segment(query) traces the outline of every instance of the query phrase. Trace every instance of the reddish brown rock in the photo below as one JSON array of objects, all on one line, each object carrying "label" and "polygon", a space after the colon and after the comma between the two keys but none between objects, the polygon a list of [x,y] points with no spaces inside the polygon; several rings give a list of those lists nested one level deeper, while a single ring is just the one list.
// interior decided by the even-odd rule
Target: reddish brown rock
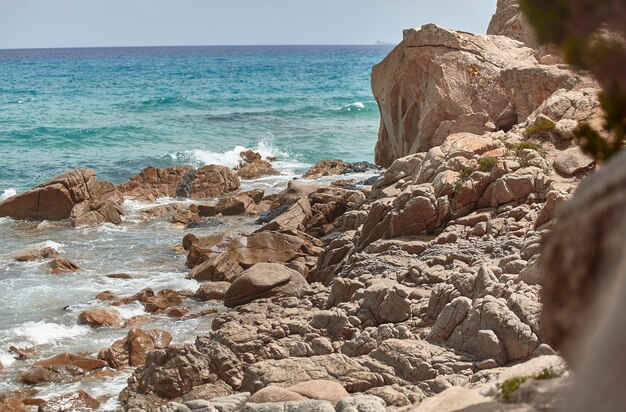
[{"label": "reddish brown rock", "polygon": [[307,398],[297,393],[287,389],[277,386],[271,385],[261,389],[254,394],[249,398],[248,402],[253,403],[287,402],[290,401],[298,401],[307,399]]},{"label": "reddish brown rock", "polygon": [[105,367],[107,366],[106,362],[81,355],[68,353],[63,353],[53,357],[36,362],[34,366],[48,367],[57,365],[70,366],[75,366],[80,368],[87,372]]},{"label": "reddish brown rock", "polygon": [[195,239],[187,238],[189,254],[187,260],[187,266],[192,268],[218,255],[222,255],[222,259],[229,259],[235,262],[243,268],[252,266],[257,263],[268,262],[280,262],[287,263],[299,257],[317,255],[320,250],[320,243],[309,236],[295,236],[296,232],[292,234],[285,232],[266,231],[258,233],[236,235],[230,234],[214,235]]},{"label": "reddish brown rock", "polygon": [[312,380],[310,381],[302,382],[287,388],[289,390],[311,399],[327,400],[334,405],[343,398],[349,395],[345,388],[338,381],[322,380]]},{"label": "reddish brown rock", "polygon": [[281,173],[274,168],[269,161],[262,159],[260,154],[251,150],[240,153],[242,160],[237,170],[237,174],[240,178],[248,180],[256,179],[260,177],[267,176],[278,175]]},{"label": "reddish brown rock", "polygon": [[114,274],[110,274],[106,275],[107,277],[115,279],[132,279],[132,276],[128,274],[122,273],[116,273]]},{"label": "reddish brown rock", "polygon": [[43,404],[39,406],[39,412],[63,412],[82,409],[96,409],[100,407],[100,402],[82,390],[79,390],[74,392],[49,399]]},{"label": "reddish brown rock", "polygon": [[118,298],[117,294],[107,290],[107,291],[100,292],[97,296],[96,294],[96,300],[106,301],[107,300],[113,300]]},{"label": "reddish brown rock", "polygon": [[105,326],[114,327],[119,327],[121,324],[121,318],[118,310],[113,308],[103,308],[99,309],[86,310],[80,313],[78,319],[78,323],[96,327],[101,327]]},{"label": "reddish brown rock", "polygon": [[117,341],[108,349],[104,350],[99,353],[98,358],[103,360],[111,367],[115,369],[121,369],[129,366],[136,367],[143,365],[145,363],[147,353],[156,349],[163,349],[168,347],[171,341],[172,337],[170,333],[156,329],[145,330],[134,328],[130,330],[125,338]]},{"label": "reddish brown rock", "polygon": [[105,188],[98,181],[94,171],[89,169],[75,169],[55,177],[24,193],[8,198],[0,203],[0,217],[7,216],[15,219],[30,220],[56,220],[71,219],[71,223],[75,226],[100,224],[106,222],[117,224],[121,222],[122,212],[117,203],[110,201],[111,197],[106,191],[103,197],[101,193],[101,188]]},{"label": "reddish brown rock", "polygon": [[337,160],[323,160],[319,162],[314,166],[309,169],[302,177],[310,179],[315,179],[319,178],[323,176],[331,176],[340,175],[344,173],[348,168],[349,164],[340,160],[336,159]]},{"label": "reddish brown rock", "polygon": [[216,282],[207,282],[202,284],[198,289],[195,294],[195,298],[202,300],[223,300],[225,293],[230,286],[230,282],[218,281]]},{"label": "reddish brown rock", "polygon": [[226,167],[217,165],[211,165],[198,169],[195,173],[195,179],[192,181],[191,188],[190,198],[195,199],[214,198],[232,191],[238,190],[240,186],[240,182],[238,176],[230,169]]},{"label": "reddish brown rock", "polygon": [[17,357],[17,359],[22,360],[30,359],[34,357],[37,353],[36,349],[35,347],[19,348],[14,346],[10,346],[9,351],[14,353]]},{"label": "reddish brown rock", "polygon": [[66,259],[60,258],[54,258],[48,265],[51,269],[51,273],[54,274],[67,273],[74,272],[83,270],[79,266],[72,262]]},{"label": "reddish brown rock", "polygon": [[108,181],[99,181],[100,199],[102,201],[110,201],[114,203],[120,204],[124,204],[124,198],[122,194],[114,184]]},{"label": "reddish brown rock", "polygon": [[22,262],[36,260],[40,259],[53,258],[58,257],[58,251],[50,247],[43,247],[45,248],[31,250],[21,253],[16,256],[15,260]]},{"label": "reddish brown rock", "polygon": [[308,284],[301,274],[280,264],[274,263],[258,263],[245,271],[235,280],[225,293],[224,300],[225,307],[236,307],[255,300],[275,296],[296,296],[308,289]]},{"label": "reddish brown rock", "polygon": [[118,188],[123,195],[132,197],[136,200],[146,202],[152,202],[160,197],[175,197],[179,186],[187,176],[194,169],[190,166],[173,166],[165,169],[161,169],[150,166],[141,171],[138,175],[134,176],[127,182],[121,184]]}]

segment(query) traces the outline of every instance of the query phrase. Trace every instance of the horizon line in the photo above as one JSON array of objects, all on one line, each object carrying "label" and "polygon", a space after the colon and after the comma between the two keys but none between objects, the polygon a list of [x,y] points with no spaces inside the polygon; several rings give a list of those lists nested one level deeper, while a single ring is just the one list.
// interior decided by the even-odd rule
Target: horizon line
[{"label": "horizon line", "polygon": [[186,47],[272,47],[308,47],[331,46],[394,46],[400,43],[378,41],[374,43],[336,44],[332,44],[328,43],[324,44],[244,44],[218,44],[176,45],[142,45],[110,46],[62,46],[40,47],[20,47],[0,48],[0,51],[38,50],[51,50],[74,49],[94,49],[147,48]]}]

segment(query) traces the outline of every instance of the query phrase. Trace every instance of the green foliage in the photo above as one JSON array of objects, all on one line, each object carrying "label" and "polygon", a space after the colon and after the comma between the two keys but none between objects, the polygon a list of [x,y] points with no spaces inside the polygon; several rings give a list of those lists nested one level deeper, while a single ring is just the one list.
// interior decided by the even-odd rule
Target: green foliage
[{"label": "green foliage", "polygon": [[454,189],[455,193],[460,193],[461,190],[463,185],[475,170],[473,166],[468,166],[459,172],[459,173]]},{"label": "green foliage", "polygon": [[526,129],[524,133],[525,137],[529,137],[543,132],[548,132],[553,130],[556,126],[555,122],[550,119],[546,117],[539,116],[533,124]]},{"label": "green foliage", "polygon": [[626,137],[626,77],[623,73],[626,66],[626,9],[620,1],[615,2],[591,0],[556,0],[548,2],[544,0],[520,0],[520,7],[533,27],[540,42],[556,44],[563,52],[567,62],[577,68],[590,71],[598,81],[603,90],[599,97],[600,102],[606,116],[603,132],[596,130],[586,123],[582,123],[574,133],[582,149],[599,161],[605,161],[623,148]]},{"label": "green foliage", "polygon": [[529,141],[524,141],[519,143],[514,146],[515,154],[518,158],[521,158],[523,154],[523,150],[528,149],[536,151],[541,154],[543,155],[543,149],[539,144]]},{"label": "green foliage", "polygon": [[500,384],[499,388],[502,395],[505,400],[508,400],[512,394],[516,392],[523,383],[530,379],[539,380],[546,380],[553,379],[559,376],[550,369],[545,369],[539,373],[535,375],[520,376],[511,378],[504,381]]},{"label": "green foliage", "polygon": [[490,156],[487,156],[480,158],[478,162],[480,172],[481,171],[486,172],[490,172],[495,165],[498,161],[499,160],[495,157]]}]

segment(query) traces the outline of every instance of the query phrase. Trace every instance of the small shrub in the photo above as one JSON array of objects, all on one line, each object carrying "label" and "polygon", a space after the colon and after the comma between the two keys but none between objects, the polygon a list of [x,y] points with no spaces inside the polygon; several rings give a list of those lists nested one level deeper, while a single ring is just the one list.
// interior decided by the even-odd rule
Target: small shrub
[{"label": "small shrub", "polygon": [[516,156],[521,159],[523,150],[528,149],[530,149],[536,151],[541,155],[543,156],[545,153],[542,147],[538,144],[533,142],[528,141],[524,141],[519,143],[514,146],[515,152],[515,156]]},{"label": "small shrub", "polygon": [[543,132],[548,132],[552,131],[556,127],[556,123],[546,116],[541,115],[536,119],[534,123],[525,130],[524,135],[525,137],[529,137]]},{"label": "small shrub", "polygon": [[454,189],[455,193],[459,193],[460,192],[463,185],[475,170],[473,166],[468,166],[459,172],[459,173]]},{"label": "small shrub", "polygon": [[479,159],[478,163],[479,165],[479,170],[485,172],[490,172],[498,161],[497,157],[487,156]]},{"label": "small shrub", "polygon": [[500,384],[500,391],[504,399],[507,400],[511,397],[512,394],[516,392],[523,383],[530,379],[539,380],[546,380],[553,379],[560,376],[550,369],[544,369],[543,371],[535,375],[521,376],[511,378],[504,381]]}]

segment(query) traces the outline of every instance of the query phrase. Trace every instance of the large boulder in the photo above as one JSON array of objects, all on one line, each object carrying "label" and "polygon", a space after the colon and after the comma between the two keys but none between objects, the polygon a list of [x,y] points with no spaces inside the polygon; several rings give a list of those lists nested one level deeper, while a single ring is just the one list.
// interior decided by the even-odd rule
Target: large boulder
[{"label": "large boulder", "polygon": [[376,163],[388,168],[394,160],[413,153],[422,152],[441,144],[448,135],[460,132],[480,134],[497,129],[506,130],[523,121],[547,98],[557,90],[589,87],[593,82],[564,68],[539,64],[532,49],[517,41],[504,36],[485,36],[447,30],[431,24],[418,29],[405,29],[403,41],[380,63],[373,67],[372,88],[381,112],[380,132],[375,152]]},{"label": "large boulder", "polygon": [[308,289],[308,284],[301,274],[280,264],[274,263],[259,263],[244,271],[239,275],[226,292],[224,296],[224,305],[227,307],[236,307],[253,301],[257,299],[285,295],[297,295]]},{"label": "large boulder", "polygon": [[539,48],[539,43],[531,26],[523,14],[519,7],[519,0],[498,0],[496,11],[492,17],[487,30],[487,35],[503,35],[522,42],[527,46],[534,49]]},{"label": "large boulder", "polygon": [[107,222],[117,224],[121,223],[123,212],[118,203],[108,199],[116,199],[110,192],[107,185],[103,185],[98,180],[94,171],[90,169],[75,169],[57,176],[24,193],[8,198],[0,203],[0,217],[8,216],[15,219],[32,220],[57,220],[70,219],[73,226],[94,225]]},{"label": "large boulder", "polygon": [[54,397],[47,400],[39,406],[39,411],[44,412],[60,412],[74,410],[97,409],[100,407],[100,402],[81,389],[70,393]]},{"label": "large boulder", "polygon": [[268,160],[262,158],[260,154],[251,150],[249,150],[239,153],[242,159],[237,169],[237,175],[242,179],[251,180],[266,176],[280,175],[280,172],[274,168]]}]

